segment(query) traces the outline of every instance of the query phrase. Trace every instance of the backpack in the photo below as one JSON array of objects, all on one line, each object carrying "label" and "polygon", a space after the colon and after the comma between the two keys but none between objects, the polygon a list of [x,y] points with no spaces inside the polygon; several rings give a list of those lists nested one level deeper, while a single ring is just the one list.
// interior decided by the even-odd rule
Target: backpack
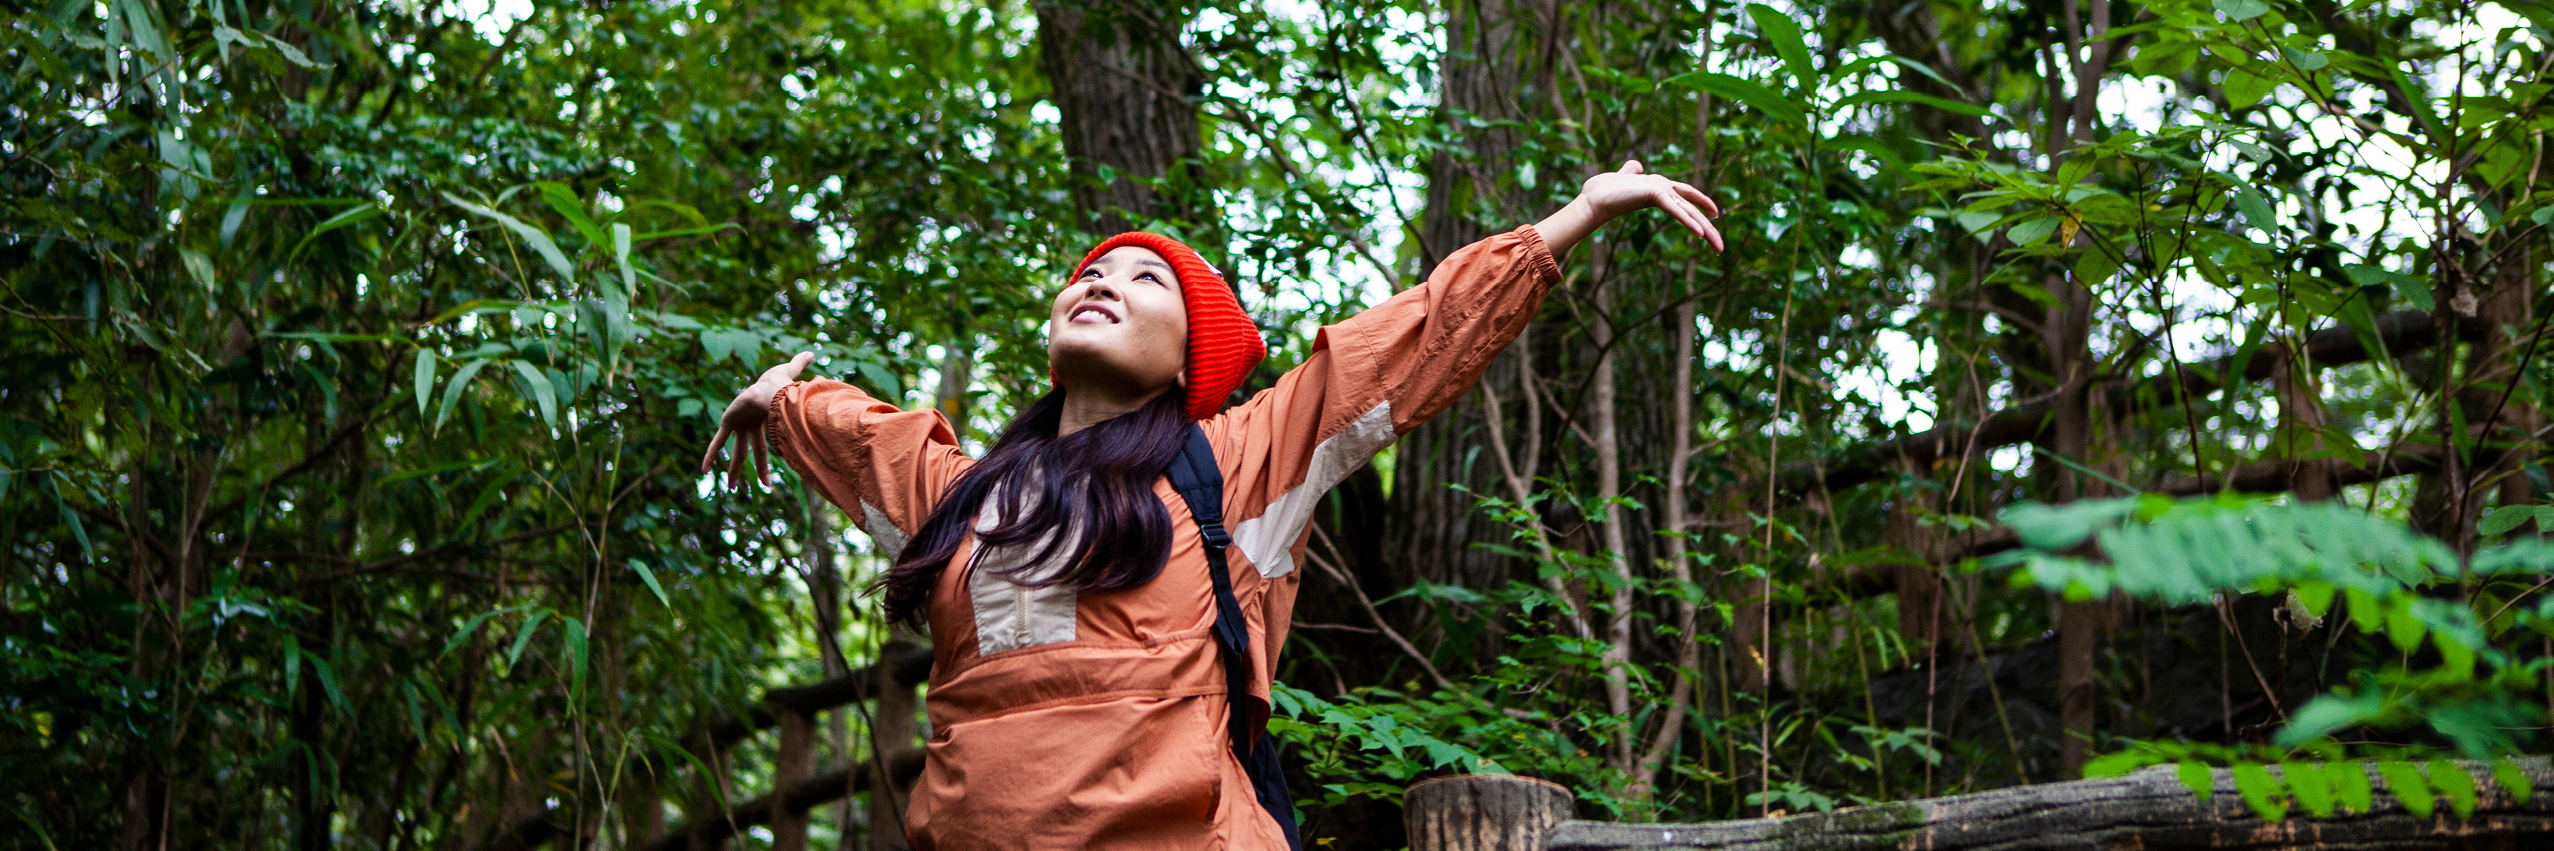
[{"label": "backpack", "polygon": [[1286,781],[1276,753],[1276,743],[1265,734],[1270,706],[1249,692],[1249,628],[1234,594],[1226,554],[1232,540],[1222,524],[1222,477],[1211,445],[1202,429],[1191,422],[1184,446],[1166,473],[1198,524],[1205,546],[1217,609],[1213,632],[1226,672],[1228,711],[1228,737],[1232,751],[1249,774],[1259,805],[1276,820],[1293,851],[1301,851],[1302,844]]}]

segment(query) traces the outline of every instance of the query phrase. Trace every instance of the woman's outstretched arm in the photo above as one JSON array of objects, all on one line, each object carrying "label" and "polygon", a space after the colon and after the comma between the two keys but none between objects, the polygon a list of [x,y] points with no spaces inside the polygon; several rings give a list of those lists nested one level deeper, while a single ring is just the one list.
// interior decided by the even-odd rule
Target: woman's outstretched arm
[{"label": "woman's outstretched arm", "polygon": [[1555,260],[1565,259],[1571,249],[1593,231],[1621,215],[1648,207],[1658,207],[1719,250],[1724,250],[1723,238],[1708,219],[1721,213],[1715,202],[1694,186],[1660,176],[1643,173],[1641,162],[1628,160],[1619,170],[1590,177],[1574,200],[1534,226]]}]

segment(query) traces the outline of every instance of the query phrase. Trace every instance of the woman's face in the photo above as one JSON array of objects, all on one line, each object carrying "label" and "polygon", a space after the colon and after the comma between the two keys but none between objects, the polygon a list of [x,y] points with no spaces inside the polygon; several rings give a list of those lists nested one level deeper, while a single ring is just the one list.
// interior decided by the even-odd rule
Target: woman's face
[{"label": "woman's face", "polygon": [[1184,299],[1171,266],[1157,251],[1137,246],[1120,246],[1095,259],[1055,298],[1050,317],[1050,368],[1069,394],[1076,386],[1100,388],[1115,395],[1150,396],[1184,381],[1188,329]]}]

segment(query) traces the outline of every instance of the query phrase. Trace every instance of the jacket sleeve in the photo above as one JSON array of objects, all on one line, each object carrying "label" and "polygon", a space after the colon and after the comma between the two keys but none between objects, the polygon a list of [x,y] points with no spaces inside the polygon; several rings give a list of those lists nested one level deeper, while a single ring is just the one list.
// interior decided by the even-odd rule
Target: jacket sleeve
[{"label": "jacket sleeve", "polygon": [[[1557,264],[1532,226],[1523,226],[1466,247],[1444,260],[1425,282],[1347,320],[1321,329],[1305,362],[1279,379],[1278,383],[1206,424],[1227,467],[1228,505],[1236,546],[1265,580],[1289,577],[1302,555],[1310,518],[1324,494],[1397,438],[1451,406],[1472,388],[1492,360],[1521,333],[1560,274]],[[1254,629],[1254,636],[1266,636],[1269,660],[1281,641],[1294,590],[1290,581],[1269,588],[1269,606],[1262,614],[1276,629]]]},{"label": "jacket sleeve", "polygon": [[816,380],[790,384],[773,395],[767,420],[772,447],[819,492],[850,515],[892,560],[927,517],[950,484],[975,462],[963,455],[947,419],[937,410],[903,411],[839,380]]}]

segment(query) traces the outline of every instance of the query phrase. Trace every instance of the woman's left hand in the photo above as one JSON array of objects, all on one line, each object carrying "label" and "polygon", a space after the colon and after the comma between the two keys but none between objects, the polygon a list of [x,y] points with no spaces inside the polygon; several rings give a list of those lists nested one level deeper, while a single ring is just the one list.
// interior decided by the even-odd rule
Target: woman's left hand
[{"label": "woman's left hand", "polygon": [[1721,213],[1716,203],[1694,186],[1661,176],[1643,173],[1641,162],[1628,160],[1620,170],[1593,176],[1584,182],[1581,193],[1570,204],[1535,226],[1554,258],[1563,257],[1579,241],[1599,227],[1624,214],[1648,207],[1659,207],[1718,250],[1725,250],[1724,238],[1708,219]]}]

